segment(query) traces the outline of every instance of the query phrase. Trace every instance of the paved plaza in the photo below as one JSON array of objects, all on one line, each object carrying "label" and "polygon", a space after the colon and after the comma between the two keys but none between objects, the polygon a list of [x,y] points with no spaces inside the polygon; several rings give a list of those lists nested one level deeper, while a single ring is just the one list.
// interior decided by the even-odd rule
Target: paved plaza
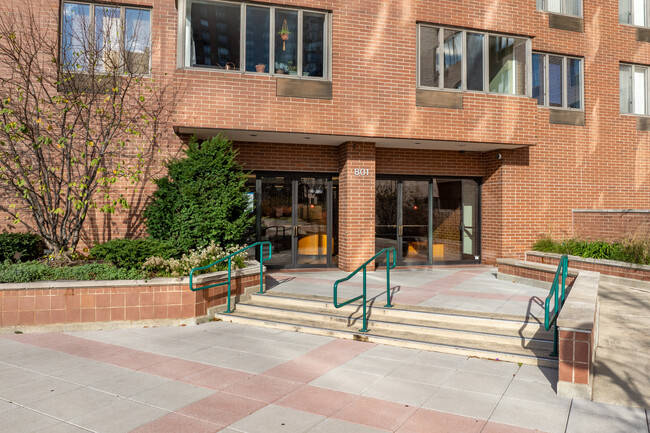
[{"label": "paved plaza", "polygon": [[558,370],[366,343],[215,321],[196,326],[39,334],[0,334],[0,432],[150,432],[299,433],[458,432],[513,433],[536,431],[584,433],[649,432],[646,410],[558,397],[553,388]]}]

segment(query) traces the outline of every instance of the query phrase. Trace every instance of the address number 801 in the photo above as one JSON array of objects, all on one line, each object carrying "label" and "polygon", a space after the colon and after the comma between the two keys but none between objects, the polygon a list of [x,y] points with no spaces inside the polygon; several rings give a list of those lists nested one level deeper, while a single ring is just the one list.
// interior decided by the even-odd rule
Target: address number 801
[{"label": "address number 801", "polygon": [[369,169],[357,168],[355,169],[354,170],[354,175],[357,176],[368,176],[370,173]]}]

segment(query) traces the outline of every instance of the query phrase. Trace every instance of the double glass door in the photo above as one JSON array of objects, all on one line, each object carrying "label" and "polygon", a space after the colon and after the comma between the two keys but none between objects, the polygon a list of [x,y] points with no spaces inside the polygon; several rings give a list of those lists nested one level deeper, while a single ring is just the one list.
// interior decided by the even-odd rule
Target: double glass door
[{"label": "double glass door", "polygon": [[395,247],[397,251],[397,260],[400,265],[422,265],[438,263],[475,262],[479,261],[478,220],[479,189],[477,181],[469,179],[453,179],[431,178],[417,179],[383,178],[376,179],[376,233],[375,242],[377,251],[387,247]]},{"label": "double glass door", "polygon": [[295,267],[330,267],[336,265],[337,249],[336,234],[338,230],[337,212],[338,208],[338,190],[337,179],[330,176],[286,175],[268,175],[258,174],[255,188],[257,203],[257,231],[259,240],[271,242],[273,249],[272,259],[264,263],[270,267],[280,268]]}]

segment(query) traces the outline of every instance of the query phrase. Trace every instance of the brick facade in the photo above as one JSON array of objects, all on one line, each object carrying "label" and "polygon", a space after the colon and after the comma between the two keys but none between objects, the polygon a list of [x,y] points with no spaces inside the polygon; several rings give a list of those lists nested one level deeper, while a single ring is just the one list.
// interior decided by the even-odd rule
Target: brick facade
[{"label": "brick facade", "polygon": [[[634,27],[618,24],[618,5],[608,0],[583,1],[584,33],[549,28],[549,15],[535,10],[535,2],[474,0],[459,2],[454,0],[397,2],[385,0],[279,0],[267,3],[332,11],[332,100],[278,97],[275,77],[218,70],[177,68],[177,2],[170,0],[134,0],[128,3],[151,6],[155,49],[152,62],[155,75],[173,80],[180,93],[161,157],[151,167],[151,178],[161,173],[160,161],[177,152],[186,138],[172,133],[171,126],[195,129],[290,133],[348,137],[336,145],[321,145],[314,139],[297,144],[259,142],[256,138],[237,143],[239,157],[247,170],[264,170],[337,173],[340,178],[340,259],[345,269],[373,252],[374,174],[477,177],[481,179],[481,260],[492,264],[500,257],[521,258],[539,236],[569,237],[574,234],[575,216],[571,209],[650,209],[650,132],[637,130],[637,117],[619,114],[619,62],[650,65],[650,44],[636,41]],[[463,93],[462,109],[445,109],[416,106],[416,22],[422,22],[531,37],[533,50],[584,57],[585,126],[551,125],[549,109],[538,106],[533,98],[470,92]],[[91,215],[85,234],[86,243],[144,233],[139,216],[152,186],[147,182],[141,189],[125,185],[124,190],[136,205],[131,211],[110,215]],[[451,150],[408,149],[398,141],[409,139],[457,143]],[[496,159],[497,151],[480,152],[463,150],[465,145],[497,144],[502,158]],[[56,13],[59,1],[30,0],[46,14]],[[350,171],[368,166],[373,178],[356,179]],[[350,137],[357,137],[364,152],[363,160],[359,160]],[[369,144],[383,138],[395,139],[391,148]]]},{"label": "brick facade", "polygon": [[599,240],[611,242],[617,242],[629,238],[640,237],[647,238],[650,234],[650,211],[646,210],[573,210],[573,233],[576,238],[587,240]]}]

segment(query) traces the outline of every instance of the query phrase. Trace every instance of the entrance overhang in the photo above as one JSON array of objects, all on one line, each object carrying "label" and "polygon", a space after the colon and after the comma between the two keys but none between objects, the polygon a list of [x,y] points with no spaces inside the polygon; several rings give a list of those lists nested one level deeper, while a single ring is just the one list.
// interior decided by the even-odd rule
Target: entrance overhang
[{"label": "entrance overhang", "polygon": [[300,132],[265,131],[207,128],[200,128],[177,126],[173,128],[177,134],[194,135],[202,139],[213,137],[220,133],[225,135],[235,142],[261,142],[272,143],[324,145],[337,146],[347,142],[370,142],[375,143],[376,147],[457,151],[478,152],[487,152],[497,150],[522,148],[532,146],[528,144],[494,143],[482,142],[456,141],[414,138],[378,137],[345,135],[319,134]]}]

